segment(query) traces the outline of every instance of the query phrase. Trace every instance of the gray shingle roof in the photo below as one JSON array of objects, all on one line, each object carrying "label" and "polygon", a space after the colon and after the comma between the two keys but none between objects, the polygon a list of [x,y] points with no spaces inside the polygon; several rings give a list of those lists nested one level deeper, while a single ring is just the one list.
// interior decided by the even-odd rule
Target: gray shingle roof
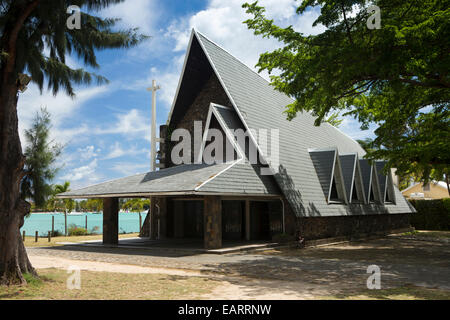
[{"label": "gray shingle roof", "polygon": [[[355,163],[356,154],[349,154],[345,155],[339,155],[343,175],[344,183],[347,194],[347,198],[350,202],[351,197],[352,185],[353,181],[353,177],[356,167],[355,169],[356,161]],[[356,192],[355,190],[352,192]]]},{"label": "gray shingle roof", "polygon": [[316,171],[308,152],[308,148],[337,148],[339,154],[352,153],[357,153],[360,158],[364,157],[365,152],[358,143],[326,122],[318,127],[314,125],[315,117],[307,112],[298,113],[297,117],[291,121],[287,121],[284,113],[286,106],[294,101],[291,98],[280,92],[273,89],[268,82],[225,50],[198,32],[194,31],[211,64],[241,119],[248,129],[270,128],[279,129],[280,165],[275,178],[295,213],[299,216],[329,216],[357,214],[382,213],[407,213],[412,211],[398,190],[396,189],[397,205],[381,206],[374,211],[372,205],[359,205],[358,209],[354,211],[355,205],[328,205],[318,176],[311,173]]},{"label": "gray shingle roof", "polygon": [[328,199],[332,180],[333,170],[334,165],[336,156],[336,150],[310,150],[310,156],[314,166],[324,194],[326,199]]},{"label": "gray shingle roof", "polygon": [[187,192],[194,192],[196,188],[218,174],[222,171],[231,166],[231,164],[218,164],[214,165],[198,164],[193,164],[189,165],[182,165],[153,172],[145,173],[106,182],[58,195],[61,198],[68,197],[77,198],[82,198],[99,196],[118,195],[128,196],[137,195],[149,195],[154,193]]}]

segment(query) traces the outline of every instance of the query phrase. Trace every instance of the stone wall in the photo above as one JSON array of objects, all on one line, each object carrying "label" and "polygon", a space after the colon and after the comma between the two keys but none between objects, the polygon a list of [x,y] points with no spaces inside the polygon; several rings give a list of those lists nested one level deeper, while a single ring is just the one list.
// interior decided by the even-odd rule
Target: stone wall
[{"label": "stone wall", "polygon": [[[194,121],[202,121],[203,135],[209,109],[210,103],[215,103],[220,105],[233,107],[215,74],[213,73],[209,80],[206,83],[192,103],[186,111],[183,118],[177,124],[171,123],[168,130],[169,140],[170,138],[170,133],[179,128],[187,129],[190,133],[192,138],[192,144],[191,148],[192,152],[191,160],[194,161]],[[171,147],[176,143],[168,141],[166,143],[166,167],[174,166],[173,165],[170,158]]]}]

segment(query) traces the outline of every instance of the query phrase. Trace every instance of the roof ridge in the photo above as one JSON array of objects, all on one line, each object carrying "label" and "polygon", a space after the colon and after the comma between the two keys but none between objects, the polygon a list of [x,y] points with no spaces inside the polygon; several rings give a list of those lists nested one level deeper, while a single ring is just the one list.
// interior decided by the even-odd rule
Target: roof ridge
[{"label": "roof ridge", "polygon": [[[195,29],[193,29],[194,32],[202,37],[220,49],[228,54],[235,60],[248,69],[253,73],[258,76],[263,80],[269,85],[271,86],[271,83],[257,72],[251,68],[239,59],[236,57],[230,52],[214,41],[212,40],[202,33]],[[294,101],[296,100],[292,98],[283,92],[277,90],[273,90],[280,94],[282,94]]]}]

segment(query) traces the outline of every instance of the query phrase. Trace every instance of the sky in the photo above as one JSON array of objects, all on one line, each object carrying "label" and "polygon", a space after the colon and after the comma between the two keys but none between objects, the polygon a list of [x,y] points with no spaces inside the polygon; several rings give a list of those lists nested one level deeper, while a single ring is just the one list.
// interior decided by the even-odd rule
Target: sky
[{"label": "sky", "polygon": [[[179,79],[192,27],[224,48],[254,70],[260,54],[281,47],[280,43],[254,35],[242,22],[249,18],[241,6],[244,0],[182,0],[127,0],[120,4],[106,8],[97,14],[103,17],[114,17],[122,19],[117,27],[124,28],[138,27],[140,32],[152,37],[135,48],[124,50],[110,50],[98,52],[98,62],[101,67],[94,71],[110,80],[107,85],[76,87],[76,98],[72,99],[63,92],[54,97],[51,92],[42,92],[33,84],[19,97],[18,112],[22,146],[26,146],[23,131],[30,127],[35,114],[43,106],[52,114],[51,140],[66,146],[56,165],[61,168],[54,183],[70,181],[72,190],[105,181],[149,171],[150,165],[151,94],[147,89],[154,78],[162,88],[157,93],[157,125],[165,124],[172,104]],[[295,13],[297,2],[293,0],[260,0],[260,5],[266,7],[267,15],[281,26],[293,25],[294,29],[305,34],[315,34],[324,31],[323,26],[311,27],[318,14],[318,10],[311,10],[300,16]],[[339,128],[354,139],[373,137],[373,128],[361,132],[358,122],[347,116]],[[84,67],[82,62],[73,57],[67,57],[67,63],[74,68]],[[262,73],[263,78],[269,79],[267,74]]]}]

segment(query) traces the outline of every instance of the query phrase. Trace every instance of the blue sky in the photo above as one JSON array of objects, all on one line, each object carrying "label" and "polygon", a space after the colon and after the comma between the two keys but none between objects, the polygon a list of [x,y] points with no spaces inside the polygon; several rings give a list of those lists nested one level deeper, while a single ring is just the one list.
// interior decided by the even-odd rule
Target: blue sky
[{"label": "blue sky", "polygon": [[[111,80],[108,85],[76,88],[76,99],[71,99],[62,92],[55,97],[49,92],[40,93],[36,86],[32,85],[19,97],[19,129],[23,138],[23,130],[29,127],[35,112],[44,106],[51,112],[53,121],[52,139],[67,146],[57,165],[63,166],[54,182],[70,181],[73,189],[120,177],[148,171],[150,164],[150,117],[151,93],[146,91],[154,78],[163,88],[158,92],[157,109],[157,119],[158,125],[166,122],[179,78],[190,33],[194,27],[251,67],[255,66],[260,53],[278,48],[279,42],[254,36],[241,22],[249,18],[241,7],[243,0],[211,0],[207,1],[195,0],[182,1],[176,0],[157,1],[153,0],[128,0],[98,13],[103,16],[122,18],[119,28],[139,27],[142,32],[152,37],[134,49],[98,52],[98,62],[102,68],[94,71]],[[259,2],[266,7],[268,15],[281,25],[293,25],[296,30],[309,34],[320,32],[323,27],[312,28],[312,23],[317,16],[317,11],[310,11],[302,16],[295,15],[295,0],[264,0]],[[373,130],[360,132],[358,122],[346,117],[340,129],[355,139],[373,136]],[[68,64],[73,67],[83,67],[82,63],[74,57],[68,57]]]}]

